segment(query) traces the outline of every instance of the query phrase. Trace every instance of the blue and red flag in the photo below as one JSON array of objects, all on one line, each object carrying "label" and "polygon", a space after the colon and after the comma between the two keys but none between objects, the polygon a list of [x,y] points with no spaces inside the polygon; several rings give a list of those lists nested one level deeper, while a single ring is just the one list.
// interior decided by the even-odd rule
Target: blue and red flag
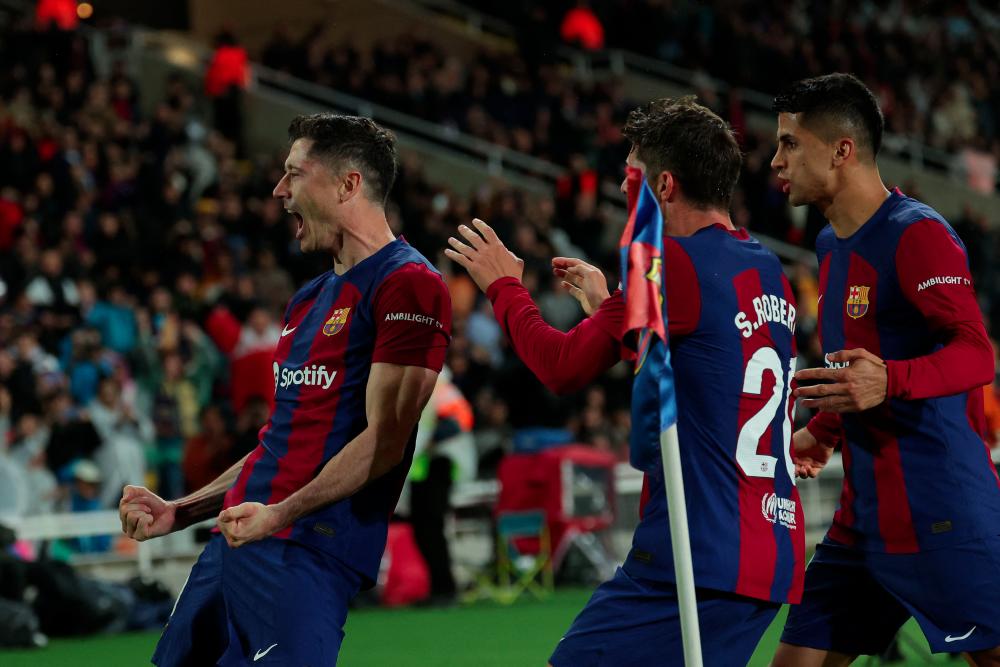
[{"label": "blue and red flag", "polygon": [[668,343],[666,295],[663,280],[663,239],[664,223],[660,207],[641,170],[627,167],[628,221],[620,242],[622,289],[625,301],[625,338],[635,342],[637,356],[632,401],[632,426],[630,446],[630,461],[635,468],[648,472],[660,470],[660,434],[677,422],[674,380]]}]

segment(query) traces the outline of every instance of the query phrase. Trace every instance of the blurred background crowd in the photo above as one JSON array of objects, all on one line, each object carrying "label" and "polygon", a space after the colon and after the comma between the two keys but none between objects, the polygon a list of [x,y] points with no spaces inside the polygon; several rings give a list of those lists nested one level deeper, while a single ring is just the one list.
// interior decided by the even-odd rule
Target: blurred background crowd
[{"label": "blurred background crowd", "polygon": [[[559,39],[587,47],[620,46],[729,81],[727,94],[699,88],[701,99],[734,125],[747,156],[732,214],[736,225],[809,250],[823,222],[815,211],[790,210],[769,166],[774,136],[746,129],[741,87],[771,92],[778,83],[831,70],[856,71],[879,93],[890,129],[957,153],[970,150],[994,165],[1000,154],[1000,70],[996,34],[999,15],[975,2],[931,4],[918,20],[904,0],[869,1],[848,10],[847,3],[748,3],[700,3],[635,0],[628,2],[476,3],[517,24],[527,37],[518,57],[482,50],[470,59],[448,52],[447,44],[410,36],[363,47],[325,41],[322,26],[298,36],[279,26],[259,53],[246,53],[237,34],[219,35],[207,93],[217,101],[211,115],[195,100],[204,93],[176,75],[143,114],[144,91],[113,51],[99,68],[84,36],[29,15],[5,27],[0,41],[0,235],[0,511],[21,515],[115,507],[123,484],[147,484],[169,498],[204,485],[254,447],[274,396],[270,354],[280,334],[283,307],[298,285],[330,267],[330,257],[301,255],[293,224],[270,194],[282,173],[283,153],[259,154],[243,142],[238,92],[249,83],[249,60],[550,161],[566,169],[551,193],[541,195],[491,180],[467,195],[427,175],[419,158],[407,151],[391,198],[390,224],[443,271],[452,293],[456,329],[447,362],[452,382],[469,403],[478,476],[489,477],[519,436],[544,427],[627,460],[630,371],[621,364],[582,394],[559,398],[546,391],[512,354],[485,300],[465,274],[440,254],[457,225],[480,216],[526,261],[524,281],[548,322],[565,331],[584,317],[577,303],[561,291],[548,266],[553,255],[582,256],[605,269],[611,286],[617,283],[617,242],[622,222],[613,205],[629,147],[619,131],[629,110],[642,100],[628,99],[619,81],[585,84],[547,57],[544,45]],[[1000,226],[971,206],[952,223],[965,241],[988,325],[1000,332]],[[818,363],[815,328],[816,275],[805,260],[788,266],[799,301],[800,367]],[[670,6],[671,22],[648,20]],[[908,195],[927,195],[899,182]]]}]

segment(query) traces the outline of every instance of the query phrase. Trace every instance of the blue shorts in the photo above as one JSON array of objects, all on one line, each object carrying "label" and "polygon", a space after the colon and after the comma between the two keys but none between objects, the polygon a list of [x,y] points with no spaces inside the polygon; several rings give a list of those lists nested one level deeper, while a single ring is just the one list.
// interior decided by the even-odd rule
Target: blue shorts
[{"label": "blue shorts", "polygon": [[785,643],[854,655],[877,655],[885,651],[904,622],[911,616],[917,620],[933,652],[955,652],[987,650],[1000,645],[1000,616],[996,613],[1000,602],[1000,537],[991,537],[948,548],[910,554],[888,554],[862,551],[826,540],[819,545],[807,569],[802,604],[791,607],[781,640]]},{"label": "blue shorts", "polygon": [[[558,645],[549,662],[555,667],[647,667],[651,665],[684,665],[678,598],[674,584],[633,578],[620,567],[612,579],[600,585]],[[762,636],[778,612],[780,604],[707,589],[696,589],[703,662],[708,667],[746,665]]]},{"label": "blue shorts", "polygon": [[335,665],[342,640],[349,602],[361,587],[361,576],[312,548],[289,540],[267,539],[231,550],[221,536],[217,535],[210,540],[192,570],[154,653],[153,663],[161,667],[179,667],[193,665],[249,666],[270,665],[300,666]]}]

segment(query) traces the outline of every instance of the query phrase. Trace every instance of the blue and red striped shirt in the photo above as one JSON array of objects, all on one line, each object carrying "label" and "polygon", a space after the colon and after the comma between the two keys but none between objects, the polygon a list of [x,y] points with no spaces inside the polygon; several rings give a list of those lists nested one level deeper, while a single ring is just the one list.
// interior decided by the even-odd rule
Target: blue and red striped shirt
[{"label": "blue and red striped shirt", "polygon": [[[731,232],[713,225],[687,237],[664,238],[663,276],[678,409],[678,427],[696,585],[764,600],[798,602],[801,598],[805,561],[804,521],[790,456],[791,406],[788,400],[794,367],[795,301],[777,257],[743,232]],[[621,291],[610,296],[595,313],[569,332],[561,333],[545,323],[524,287],[514,278],[502,278],[488,288],[495,315],[521,359],[553,392],[575,391],[620,360],[625,311]],[[674,581],[674,572],[663,476],[661,468],[647,473],[648,495],[625,567],[630,574],[651,580]]]},{"label": "blue and red striped shirt", "polygon": [[[449,290],[433,266],[402,239],[397,239],[340,275],[328,271],[301,288],[287,306],[282,333],[274,354],[275,401],[271,416],[261,431],[259,445],[249,456],[232,488],[226,494],[224,509],[249,500],[269,504],[280,502],[312,480],[325,464],[367,427],[365,393],[372,363],[420,366],[441,371],[452,328]],[[279,538],[289,538],[317,547],[374,582],[385,545],[387,526],[412,458],[415,430],[400,464],[353,495],[311,513],[275,535]]]},{"label": "blue and red striped shirt", "polygon": [[1000,484],[983,437],[985,427],[981,387],[993,379],[993,356],[973,289],[965,247],[954,231],[936,211],[896,190],[861,228],[848,238],[837,238],[829,225],[817,237],[817,253],[820,264],[819,315],[823,353],[861,347],[887,361],[887,401],[863,413],[836,415],[821,413],[809,423],[809,431],[828,444],[843,442],[844,483],[840,503],[828,536],[833,540],[867,550],[904,554],[954,545],[974,538],[1000,534]]}]

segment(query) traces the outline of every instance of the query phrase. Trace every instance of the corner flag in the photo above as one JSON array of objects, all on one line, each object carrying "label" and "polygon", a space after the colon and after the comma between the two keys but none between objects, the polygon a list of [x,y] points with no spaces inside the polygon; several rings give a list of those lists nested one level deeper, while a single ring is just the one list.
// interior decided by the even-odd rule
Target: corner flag
[{"label": "corner flag", "polygon": [[645,472],[654,472],[660,468],[659,435],[678,421],[667,331],[666,300],[662,277],[664,223],[659,204],[640,170],[629,167],[627,171],[628,221],[620,242],[622,289],[625,301],[625,338],[634,344],[637,354],[632,402],[632,427],[630,441],[630,461],[633,466]]},{"label": "corner flag", "polygon": [[699,624],[677,429],[677,410],[668,339],[667,308],[663,277],[664,221],[659,204],[640,169],[627,168],[628,221],[620,242],[622,286],[625,303],[625,341],[634,341],[637,354],[632,401],[632,428],[630,440],[630,460],[633,466],[647,473],[664,475],[681,624],[685,667],[702,667]]}]

